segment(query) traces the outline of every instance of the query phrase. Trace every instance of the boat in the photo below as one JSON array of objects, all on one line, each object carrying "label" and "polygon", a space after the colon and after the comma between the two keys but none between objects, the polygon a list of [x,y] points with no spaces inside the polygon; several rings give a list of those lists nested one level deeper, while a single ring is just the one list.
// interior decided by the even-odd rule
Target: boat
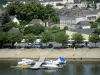
[{"label": "boat", "polygon": [[35,61],[30,59],[23,59],[17,63],[19,64],[17,65],[24,65],[22,64],[26,65],[24,64],[28,65],[32,65],[35,64]]},{"label": "boat", "polygon": [[52,60],[46,61],[43,63],[48,64],[56,64],[54,65],[65,64],[66,63],[66,59],[62,57],[60,57],[56,60]]},{"label": "boat", "polygon": [[55,64],[44,64],[41,66],[49,69],[52,68],[50,69],[55,69],[59,68],[59,66]]}]

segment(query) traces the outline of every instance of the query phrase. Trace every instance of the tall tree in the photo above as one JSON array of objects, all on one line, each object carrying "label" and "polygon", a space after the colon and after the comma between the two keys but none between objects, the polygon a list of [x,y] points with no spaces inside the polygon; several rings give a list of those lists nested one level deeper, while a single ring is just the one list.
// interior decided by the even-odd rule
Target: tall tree
[{"label": "tall tree", "polygon": [[54,8],[50,5],[44,6],[37,2],[34,2],[23,4],[19,2],[12,2],[14,3],[10,3],[7,7],[8,11],[10,15],[17,15],[18,19],[27,21],[28,22],[32,20],[33,19],[42,19],[44,22],[46,20],[50,21],[55,22],[59,20],[59,18]]},{"label": "tall tree", "polygon": [[74,33],[72,36],[72,40],[73,39],[75,43],[81,43],[84,39],[82,35],[83,34],[78,33]]},{"label": "tall tree", "polygon": [[94,31],[94,33],[100,35],[100,28],[96,28]]},{"label": "tall tree", "polygon": [[3,45],[6,41],[6,37],[7,39],[6,34],[6,33],[0,30],[0,47],[3,47]]},{"label": "tall tree", "polygon": [[43,26],[39,24],[34,24],[36,25],[26,27],[24,30],[24,33],[27,34],[32,33],[36,35],[38,35],[42,33],[43,31],[44,33],[44,26]]},{"label": "tall tree", "polygon": [[45,43],[53,41],[53,37],[52,33],[47,31],[48,32],[43,32],[41,35],[41,41]]},{"label": "tall tree", "polygon": [[7,39],[11,44],[12,42],[12,46],[15,42],[22,42],[20,41],[24,38],[23,37],[22,33],[18,32],[8,32],[7,35]]},{"label": "tall tree", "polygon": [[34,42],[36,38],[34,34],[30,33],[25,35],[26,42],[34,43],[32,42]]},{"label": "tall tree", "polygon": [[60,31],[60,32],[55,33],[55,41],[57,42],[64,43],[62,42],[67,42],[68,41],[68,37],[69,37],[64,31]]},{"label": "tall tree", "polygon": [[5,32],[8,31],[13,28],[13,27],[18,28],[18,27],[17,23],[11,22],[7,22],[9,23],[4,24],[2,27]]},{"label": "tall tree", "polygon": [[96,43],[100,41],[100,39],[99,35],[95,34],[91,34],[89,37],[89,41],[95,43],[96,46]]}]

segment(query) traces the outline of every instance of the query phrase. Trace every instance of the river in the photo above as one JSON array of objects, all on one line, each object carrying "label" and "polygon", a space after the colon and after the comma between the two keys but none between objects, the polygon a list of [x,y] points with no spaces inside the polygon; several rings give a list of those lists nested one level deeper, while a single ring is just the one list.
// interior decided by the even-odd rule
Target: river
[{"label": "river", "polygon": [[93,63],[89,62],[91,63],[85,62],[86,63],[72,62],[67,62],[66,66],[64,68],[56,70],[37,70],[23,69],[11,69],[10,66],[15,65],[16,65],[17,62],[15,61],[0,61],[0,75],[100,75],[100,63]]}]

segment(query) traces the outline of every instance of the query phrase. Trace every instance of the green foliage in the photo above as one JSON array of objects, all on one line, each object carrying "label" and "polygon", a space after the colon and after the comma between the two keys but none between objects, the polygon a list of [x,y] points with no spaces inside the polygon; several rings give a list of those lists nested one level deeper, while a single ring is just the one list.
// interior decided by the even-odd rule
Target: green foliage
[{"label": "green foliage", "polygon": [[35,35],[31,33],[25,35],[26,42],[31,42],[31,43],[35,41],[36,39]]},{"label": "green foliage", "polygon": [[62,43],[68,41],[69,36],[67,35],[66,34],[64,31],[60,31],[60,32],[54,34],[55,38],[53,39],[57,42],[58,42]]},{"label": "green foliage", "polygon": [[68,27],[66,26],[65,25],[64,30],[68,30]]},{"label": "green foliage", "polygon": [[7,22],[9,23],[4,24],[2,27],[4,31],[8,31],[14,27],[17,28],[18,27],[17,23],[11,22]]},{"label": "green foliage", "polygon": [[95,34],[91,34],[89,38],[89,41],[95,43],[99,42],[100,40],[100,39],[99,35]]},{"label": "green foliage", "polygon": [[94,1],[95,2],[100,2],[100,0],[86,0],[92,2]]},{"label": "green foliage", "polygon": [[22,33],[16,32],[8,32],[7,35],[7,40],[10,42],[22,42],[20,41],[24,38],[23,37]]},{"label": "green foliage", "polygon": [[53,41],[53,36],[51,32],[43,32],[41,35],[41,41],[45,43]]},{"label": "green foliage", "polygon": [[10,15],[17,15],[18,19],[23,20],[25,20],[27,22],[31,21],[33,19],[41,19],[45,21],[46,20],[50,21],[48,20],[55,22],[59,20],[59,18],[54,8],[50,5],[44,6],[37,2],[32,2],[24,4],[23,4],[19,2],[12,2],[14,3],[10,3],[7,7],[8,11]]},{"label": "green foliage", "polygon": [[44,33],[44,27],[43,26],[39,24],[34,24],[36,25],[26,27],[24,30],[24,34],[27,34],[32,33],[36,35],[38,35],[42,33],[43,31]]},{"label": "green foliage", "polygon": [[96,28],[94,31],[94,33],[100,35],[100,28]]},{"label": "green foliage", "polygon": [[91,28],[98,28],[98,22],[90,22],[91,26]]},{"label": "green foliage", "polygon": [[17,2],[10,3],[7,7],[8,13],[11,15],[16,15],[14,14],[18,15],[18,12],[19,14],[24,5],[23,3],[17,1]]},{"label": "green foliage", "polygon": [[84,39],[82,35],[83,34],[78,33],[74,33],[72,36],[72,41],[73,39],[75,43],[81,43]]},{"label": "green foliage", "polygon": [[56,3],[56,6],[64,6],[64,4],[60,3]]},{"label": "green foliage", "polygon": [[100,17],[98,17],[98,20],[97,18],[96,22],[100,22]]},{"label": "green foliage", "polygon": [[6,33],[0,30],[0,41],[7,39],[6,38]]}]

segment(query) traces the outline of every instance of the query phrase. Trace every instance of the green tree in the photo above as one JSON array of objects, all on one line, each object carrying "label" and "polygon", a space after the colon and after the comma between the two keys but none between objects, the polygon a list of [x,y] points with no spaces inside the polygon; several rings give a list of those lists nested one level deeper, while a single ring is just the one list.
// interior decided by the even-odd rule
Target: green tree
[{"label": "green tree", "polygon": [[8,5],[7,8],[9,14],[12,15],[18,15],[22,9],[24,5],[24,4],[18,1],[17,2],[13,2]]},{"label": "green tree", "polygon": [[79,33],[74,33],[72,36],[72,41],[73,39],[75,43],[80,43],[84,40],[83,36]]},{"label": "green tree", "polygon": [[14,27],[17,28],[18,27],[17,23],[11,22],[7,22],[9,23],[4,24],[2,27],[4,31],[8,31]]},{"label": "green tree", "polygon": [[100,22],[100,17],[98,17],[98,20],[97,18],[96,22]]},{"label": "green tree", "polygon": [[3,45],[6,41],[6,37],[7,39],[6,34],[6,33],[0,30],[0,47],[3,47]]},{"label": "green tree", "polygon": [[94,33],[100,35],[100,28],[96,28],[94,31]]},{"label": "green tree", "polygon": [[98,22],[90,22],[91,26],[91,28],[98,28]]},{"label": "green tree", "polygon": [[20,41],[24,38],[23,37],[22,33],[18,32],[8,32],[7,35],[7,39],[11,44],[12,42],[12,46],[15,42],[22,42]]},{"label": "green tree", "polygon": [[53,36],[51,32],[43,32],[41,35],[41,41],[45,43],[53,41]]},{"label": "green tree", "polygon": [[69,37],[64,31],[59,31],[61,32],[55,33],[55,41],[57,42],[64,43],[62,42],[67,42]]},{"label": "green tree", "polygon": [[26,42],[28,42],[33,43],[36,39],[35,35],[31,33],[25,35]]},{"label": "green tree", "polygon": [[18,19],[23,20],[25,20],[27,22],[31,21],[33,19],[42,19],[43,21],[48,20],[49,21],[56,22],[60,19],[59,18],[54,8],[50,5],[44,6],[38,2],[32,2],[24,4],[19,2],[12,2],[14,3],[10,3],[7,7],[7,9],[10,15],[17,15]]},{"label": "green tree", "polygon": [[44,33],[44,26],[43,26],[39,24],[34,24],[36,25],[26,27],[24,30],[24,34],[27,34],[32,33],[36,35],[38,35],[42,33],[43,31]]},{"label": "green tree", "polygon": [[65,25],[64,30],[68,30],[68,27],[66,26]]},{"label": "green tree", "polygon": [[95,43],[96,46],[96,43],[100,41],[100,39],[99,35],[95,34],[91,34],[89,37],[89,41],[93,43]]}]

